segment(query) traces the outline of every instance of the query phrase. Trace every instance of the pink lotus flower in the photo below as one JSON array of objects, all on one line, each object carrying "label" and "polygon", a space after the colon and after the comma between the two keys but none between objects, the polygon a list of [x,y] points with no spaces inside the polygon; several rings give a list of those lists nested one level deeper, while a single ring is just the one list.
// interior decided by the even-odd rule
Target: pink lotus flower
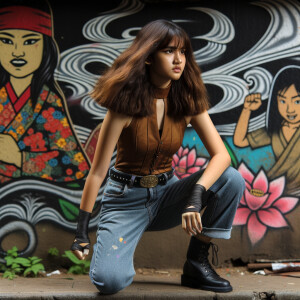
[{"label": "pink lotus flower", "polygon": [[251,172],[243,162],[239,167],[238,170],[246,181],[246,188],[237,211],[233,224],[234,225],[247,225],[248,235],[252,245],[254,245],[262,239],[266,233],[268,228],[278,228],[289,227],[284,215],[292,211],[297,204],[299,199],[295,197],[282,197],[285,185],[285,177],[282,176],[269,182],[264,170],[260,170],[256,177]]},{"label": "pink lotus flower", "polygon": [[195,148],[190,149],[187,147],[183,149],[181,146],[178,151],[173,157],[172,165],[175,170],[175,174],[179,179],[182,178],[187,177],[201,169],[205,168],[208,162],[207,158],[197,157],[196,150]]}]

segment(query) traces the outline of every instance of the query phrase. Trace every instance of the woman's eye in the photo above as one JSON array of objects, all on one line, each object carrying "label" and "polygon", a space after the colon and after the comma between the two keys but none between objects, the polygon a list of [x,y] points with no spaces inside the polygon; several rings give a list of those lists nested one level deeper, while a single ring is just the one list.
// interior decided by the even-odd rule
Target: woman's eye
[{"label": "woman's eye", "polygon": [[12,40],[11,40],[7,38],[0,38],[1,42],[5,44],[13,44]]},{"label": "woman's eye", "polygon": [[181,53],[185,55],[186,52],[184,48],[183,50],[182,48]]},{"label": "woman's eye", "polygon": [[300,104],[300,100],[296,100],[295,103],[296,104]]},{"label": "woman's eye", "polygon": [[280,103],[285,104],[285,100],[282,100],[281,98]]},{"label": "woman's eye", "polygon": [[25,45],[32,45],[39,41],[39,39],[29,39],[25,41],[24,44]]},{"label": "woman's eye", "polygon": [[164,53],[168,53],[169,54],[173,52],[171,49],[168,49],[164,51],[166,52]]}]

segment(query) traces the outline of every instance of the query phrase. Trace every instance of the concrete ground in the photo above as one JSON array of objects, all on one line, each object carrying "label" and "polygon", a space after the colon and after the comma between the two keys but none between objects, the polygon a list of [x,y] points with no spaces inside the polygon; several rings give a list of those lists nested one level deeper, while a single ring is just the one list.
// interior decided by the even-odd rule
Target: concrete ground
[{"label": "concrete ground", "polygon": [[236,268],[225,268],[217,270],[219,274],[229,280],[233,287],[233,291],[229,293],[217,293],[193,289],[180,286],[180,270],[167,270],[137,269],[137,273],[132,284],[122,291],[114,295],[108,296],[103,296],[99,295],[98,291],[91,283],[88,275],[72,275],[63,273],[60,275],[53,275],[49,277],[28,278],[20,277],[11,280],[0,278],[0,299],[41,299],[45,300],[76,299],[126,299],[130,300],[141,299],[206,299],[204,300],[229,299],[240,300],[247,299],[251,300],[262,299],[266,300],[269,299],[275,300],[280,299],[293,300],[300,299],[300,278],[279,276],[271,276],[255,275],[249,272],[244,267]]}]

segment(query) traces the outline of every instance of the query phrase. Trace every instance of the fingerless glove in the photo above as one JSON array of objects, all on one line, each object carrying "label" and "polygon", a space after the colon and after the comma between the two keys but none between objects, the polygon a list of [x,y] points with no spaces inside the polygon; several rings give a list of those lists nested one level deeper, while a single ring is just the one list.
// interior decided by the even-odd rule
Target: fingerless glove
[{"label": "fingerless glove", "polygon": [[187,203],[183,211],[183,213],[190,212],[200,212],[202,208],[202,198],[205,191],[206,193],[206,191],[205,187],[199,184],[195,184],[195,185],[192,190],[190,195],[188,198]]},{"label": "fingerless glove", "polygon": [[88,235],[88,227],[91,215],[91,213],[85,211],[80,209],[79,214],[77,228],[76,232],[75,239],[71,247],[72,252],[73,251],[78,250],[82,252],[86,249],[90,249],[90,241]]}]

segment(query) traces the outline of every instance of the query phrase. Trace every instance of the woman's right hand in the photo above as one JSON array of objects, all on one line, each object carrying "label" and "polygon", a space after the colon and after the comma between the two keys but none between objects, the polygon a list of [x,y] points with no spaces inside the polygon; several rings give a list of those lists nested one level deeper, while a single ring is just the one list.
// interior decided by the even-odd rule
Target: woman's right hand
[{"label": "woman's right hand", "polygon": [[261,105],[262,104],[261,95],[260,93],[256,93],[254,94],[250,94],[245,97],[244,104],[244,109],[248,110],[253,111],[257,110]]},{"label": "woman's right hand", "polygon": [[71,249],[73,253],[78,259],[83,260],[84,260],[87,255],[88,257],[89,252],[90,242],[89,240],[85,241],[77,238],[75,237],[73,244],[71,245]]},{"label": "woman's right hand", "polygon": [[91,216],[91,213],[80,209],[79,212],[77,227],[76,234],[74,241],[71,246],[71,249],[74,254],[78,259],[83,260],[88,255],[90,246],[90,241],[88,235],[88,227]]}]

